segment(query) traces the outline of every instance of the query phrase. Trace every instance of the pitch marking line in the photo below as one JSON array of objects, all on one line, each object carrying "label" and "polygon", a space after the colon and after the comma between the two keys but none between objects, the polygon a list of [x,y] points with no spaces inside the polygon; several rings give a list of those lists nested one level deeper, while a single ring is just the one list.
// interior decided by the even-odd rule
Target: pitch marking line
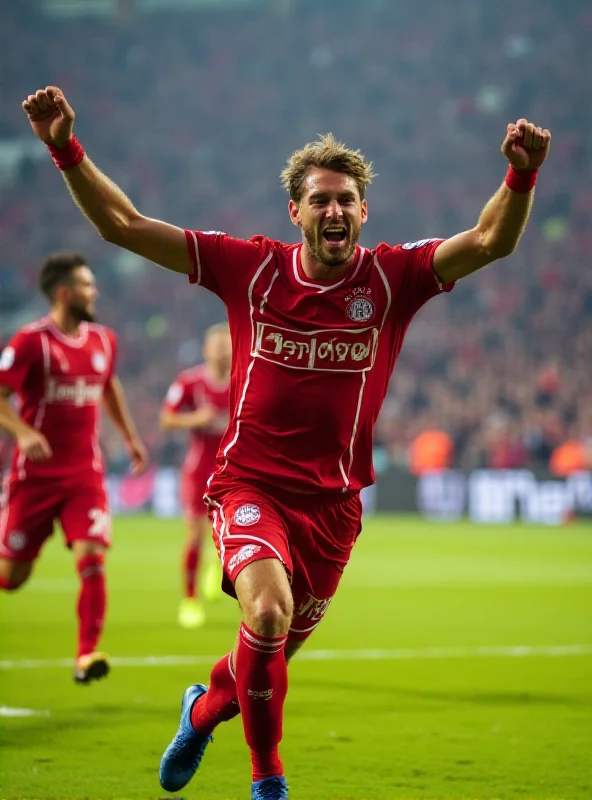
[{"label": "pitch marking line", "polygon": [[[394,649],[320,650],[301,651],[297,657],[298,661],[314,661],[318,662],[341,661],[433,660],[483,658],[564,657],[592,655],[592,644],[575,644],[571,645],[537,646],[487,646],[465,647],[438,647]],[[156,655],[133,657],[115,657],[110,660],[112,665],[118,667],[150,667],[210,665],[218,660],[220,656],[210,655]],[[42,669],[68,667],[72,666],[72,659],[39,659],[5,660],[0,661],[0,670]]]},{"label": "pitch marking line", "polygon": [[38,710],[23,708],[4,706],[0,706],[0,717],[6,717],[11,718],[16,717],[23,718],[21,717],[42,716],[49,716],[50,712],[46,710]]}]

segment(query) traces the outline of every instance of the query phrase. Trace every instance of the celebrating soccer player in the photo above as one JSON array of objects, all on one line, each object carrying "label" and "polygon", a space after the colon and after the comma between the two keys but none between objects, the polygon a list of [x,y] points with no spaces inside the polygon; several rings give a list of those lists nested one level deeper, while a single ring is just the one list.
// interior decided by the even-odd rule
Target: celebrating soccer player
[{"label": "celebrating soccer player", "polygon": [[[197,628],[205,623],[205,610],[199,598],[199,576],[208,526],[204,496],[208,479],[215,469],[215,462],[220,442],[228,424],[229,385],[231,362],[231,342],[228,324],[222,323],[210,327],[205,334],[203,364],[180,374],[169,388],[161,414],[161,426],[167,430],[189,430],[190,440],[182,471],[181,498],[187,521],[188,535],[183,560],[184,596],[179,609],[179,624],[186,628]],[[205,572],[203,594],[206,599],[214,600],[220,589],[220,572],[217,559],[208,564]]]},{"label": "celebrating soccer player", "polygon": [[475,227],[446,240],[436,239],[366,249],[357,243],[368,214],[366,191],[374,174],[361,152],[350,150],[328,135],[292,154],[282,174],[292,222],[302,230],[302,243],[290,245],[258,236],[246,241],[222,233],[185,230],[142,216],[119,188],[97,169],[73,135],[74,113],[60,90],[52,86],[28,96],[23,105],[35,134],[48,145],[76,202],[103,238],[181,274],[218,295],[227,306],[233,350],[230,396],[231,421],[219,449],[216,471],[208,487],[208,501],[227,592],[238,597],[243,618],[235,648],[213,667],[209,685],[190,685],[183,697],[180,727],[160,762],[160,779],[165,790],[178,791],[194,776],[216,725],[240,713],[252,760],[252,798],[287,798],[287,787],[278,747],[282,734],[283,708],[288,686],[287,661],[321,621],[333,597],[361,527],[360,489],[372,483],[372,433],[405,333],[415,313],[429,298],[452,289],[455,281],[514,251],[530,214],[537,173],[549,151],[551,134],[524,119],[509,125],[501,149],[509,164],[504,181],[483,209]]},{"label": "celebrating soccer player", "polygon": [[[115,375],[116,339],[114,332],[94,322],[97,293],[94,276],[84,257],[75,253],[59,253],[49,256],[40,271],[40,288],[52,306],[48,316],[19,330],[4,349],[0,358],[0,424],[15,440],[12,468],[6,480],[0,524],[0,589],[15,590],[27,580],[46,539],[52,535],[55,519],[60,521],[68,547],[72,550],[81,582],[77,606],[79,624],[74,676],[75,682],[88,683],[106,676],[109,670],[108,656],[96,650],[103,628],[106,607],[105,554],[110,542],[110,521],[102,458],[98,442],[100,403],[122,434],[135,474],[143,471],[148,457],[131,418],[120,381]],[[18,414],[9,401],[11,393],[18,395]]]}]

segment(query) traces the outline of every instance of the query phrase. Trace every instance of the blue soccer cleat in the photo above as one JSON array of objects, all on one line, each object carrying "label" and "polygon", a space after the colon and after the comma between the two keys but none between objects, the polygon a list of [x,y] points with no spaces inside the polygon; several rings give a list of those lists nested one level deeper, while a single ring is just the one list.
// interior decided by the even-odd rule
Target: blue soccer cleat
[{"label": "blue soccer cleat", "polygon": [[207,686],[200,684],[191,685],[185,692],[182,699],[180,725],[174,738],[165,751],[160,762],[159,777],[162,788],[170,792],[175,792],[183,788],[191,779],[199,767],[205,750],[208,744],[212,740],[212,736],[197,733],[191,723],[191,710],[197,699],[207,692]]},{"label": "blue soccer cleat", "polygon": [[288,800],[288,789],[285,777],[281,776],[275,776],[252,782],[251,800]]}]

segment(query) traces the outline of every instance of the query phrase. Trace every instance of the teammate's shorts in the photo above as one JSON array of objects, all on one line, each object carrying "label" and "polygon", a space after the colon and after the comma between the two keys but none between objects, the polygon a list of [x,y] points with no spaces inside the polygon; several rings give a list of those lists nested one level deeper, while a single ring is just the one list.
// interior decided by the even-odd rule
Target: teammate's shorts
[{"label": "teammate's shorts", "polygon": [[12,474],[5,482],[0,511],[0,557],[18,561],[34,561],[39,554],[45,542],[53,533],[55,521],[59,519],[68,547],[78,540],[96,542],[109,547],[111,524],[107,493],[102,477],[94,475],[77,480],[69,479],[20,480]]},{"label": "teammate's shorts", "polygon": [[181,503],[186,515],[192,518],[197,517],[205,516],[209,513],[203,498],[207,487],[207,483],[215,468],[215,458],[213,459],[203,459],[197,466],[190,470],[183,469],[181,473],[180,490],[180,495]]},{"label": "teammate's shorts", "polygon": [[354,544],[361,530],[362,506],[358,492],[317,495],[298,494],[256,484],[229,476],[216,477],[208,492],[210,517],[214,531],[214,539],[223,567],[222,589],[231,596],[236,597],[233,584],[243,568],[254,561],[271,558],[279,559],[283,563],[291,583],[294,606],[294,615],[290,630],[291,639],[306,639],[322,619],[334,595]]}]

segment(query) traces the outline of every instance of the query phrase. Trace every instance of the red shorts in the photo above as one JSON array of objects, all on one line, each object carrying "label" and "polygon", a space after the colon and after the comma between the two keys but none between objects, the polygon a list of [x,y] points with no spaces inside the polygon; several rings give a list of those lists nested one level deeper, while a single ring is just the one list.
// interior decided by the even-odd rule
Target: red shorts
[{"label": "red shorts", "polygon": [[216,479],[208,492],[210,518],[214,529],[214,539],[223,567],[222,587],[227,594],[236,597],[233,585],[242,568],[257,560],[275,558],[283,563],[290,578],[294,603],[294,615],[290,629],[291,638],[306,639],[322,619],[334,595],[361,528],[362,505],[357,492],[327,495],[303,495],[254,484],[230,476]]},{"label": "red shorts", "polygon": [[74,541],[85,540],[100,543],[107,547],[110,545],[110,531],[111,525],[107,493],[102,476],[92,476],[83,480],[20,480],[11,475],[5,483],[0,512],[0,557],[18,561],[33,561],[39,554],[45,542],[53,533],[55,519],[59,520],[69,547]]},{"label": "red shorts", "polygon": [[203,498],[207,487],[207,483],[215,468],[215,459],[200,461],[200,463],[190,471],[185,469],[181,471],[180,494],[181,504],[187,516],[192,517],[206,516],[208,512],[206,505]]}]

